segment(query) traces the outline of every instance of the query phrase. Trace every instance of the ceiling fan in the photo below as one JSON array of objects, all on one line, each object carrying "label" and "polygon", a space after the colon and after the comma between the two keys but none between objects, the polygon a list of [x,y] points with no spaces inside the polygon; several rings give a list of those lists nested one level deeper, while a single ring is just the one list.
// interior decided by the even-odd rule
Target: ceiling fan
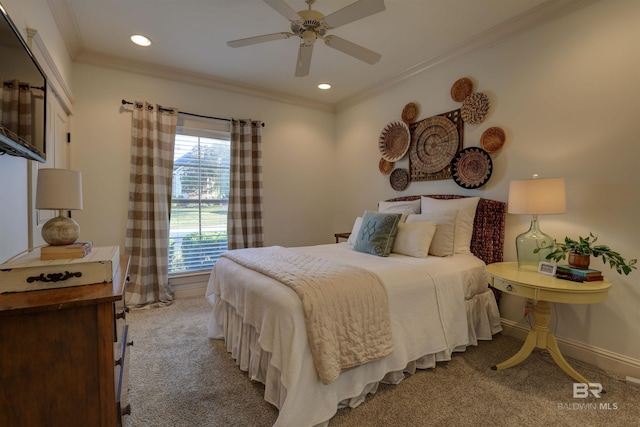
[{"label": "ceiling fan", "polygon": [[327,31],[379,12],[385,10],[384,0],[360,0],[326,16],[311,8],[315,0],[305,0],[310,8],[297,12],[282,0],[262,0],[286,18],[291,22],[291,32],[282,32],[235,40],[226,42],[228,46],[233,48],[288,38],[292,36],[297,36],[301,39],[297,58],[295,76],[300,77],[308,76],[314,43],[318,38],[323,40],[326,45],[369,64],[374,64],[380,60],[381,55],[366,48],[334,35],[327,35]]}]

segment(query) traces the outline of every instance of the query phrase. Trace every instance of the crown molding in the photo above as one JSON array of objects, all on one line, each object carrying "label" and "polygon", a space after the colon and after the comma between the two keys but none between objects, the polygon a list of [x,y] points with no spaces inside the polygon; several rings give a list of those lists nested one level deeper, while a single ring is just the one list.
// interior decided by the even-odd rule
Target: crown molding
[{"label": "crown molding", "polygon": [[331,104],[277,92],[269,91],[257,86],[249,85],[235,81],[218,78],[213,76],[145,62],[126,59],[111,55],[88,51],[82,51],[77,55],[75,62],[115,69],[144,75],[152,77],[181,82],[240,94],[319,110],[334,113],[336,108]]},{"label": "crown molding", "polygon": [[127,60],[114,56],[86,50],[78,27],[76,18],[68,0],[46,0],[64,41],[70,57],[75,62],[115,69],[160,78],[217,89],[309,108],[335,113],[335,108],[333,104],[320,102],[310,99],[267,90],[261,87],[250,85],[205,74],[133,60]]},{"label": "crown molding", "polygon": [[390,89],[395,86],[416,75],[426,71],[435,66],[458,58],[470,53],[489,48],[516,35],[524,32],[532,28],[552,21],[569,13],[595,3],[600,0],[549,0],[507,21],[478,34],[461,42],[449,49],[433,56],[369,88],[363,90],[335,104],[336,113],[342,111]]},{"label": "crown molding", "polygon": [[26,28],[27,36],[30,47],[48,78],[48,84],[54,94],[58,97],[63,108],[67,114],[71,114],[71,105],[75,103],[75,99],[71,89],[63,77],[53,58],[51,56],[37,30],[29,28]]},{"label": "crown molding", "polygon": [[47,3],[52,14],[57,27],[65,43],[69,56],[73,60],[80,50],[83,45],[82,37],[77,24],[77,21],[68,0],[47,0]]},{"label": "crown molding", "polygon": [[382,93],[414,76],[424,72],[440,64],[454,60],[467,54],[485,49],[532,28],[549,22],[601,0],[547,0],[539,5],[509,20],[464,41],[370,87],[335,103],[327,103],[274,91],[270,91],[264,88],[206,74],[191,72],[185,70],[132,60],[126,60],[115,56],[84,50],[82,41],[73,12],[67,0],[47,0],[57,25],[65,41],[71,59],[76,62],[109,68],[226,91],[319,110],[335,114]]}]

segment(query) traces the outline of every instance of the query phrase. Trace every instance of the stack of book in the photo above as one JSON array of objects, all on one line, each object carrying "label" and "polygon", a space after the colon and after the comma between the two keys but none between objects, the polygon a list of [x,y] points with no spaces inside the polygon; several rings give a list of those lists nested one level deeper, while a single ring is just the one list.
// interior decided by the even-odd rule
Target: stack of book
[{"label": "stack of book", "polygon": [[601,271],[592,269],[580,269],[572,267],[568,265],[558,265],[556,271],[556,277],[563,279],[581,282],[588,281],[601,281],[604,279]]},{"label": "stack of book", "polygon": [[77,242],[69,245],[53,246],[45,246],[40,249],[40,259],[43,260],[68,259],[77,258],[83,258],[91,252],[92,242]]}]

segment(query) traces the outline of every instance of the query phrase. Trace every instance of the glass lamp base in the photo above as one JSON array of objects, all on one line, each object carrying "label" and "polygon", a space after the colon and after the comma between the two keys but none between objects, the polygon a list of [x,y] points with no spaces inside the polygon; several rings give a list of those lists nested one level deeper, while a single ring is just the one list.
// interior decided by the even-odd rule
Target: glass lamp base
[{"label": "glass lamp base", "polygon": [[[546,261],[546,256],[552,252],[552,247],[549,246],[554,242],[552,237],[542,232],[539,227],[538,221],[534,218],[531,223],[530,229],[526,232],[521,234],[516,237],[516,246],[518,263],[518,267],[522,269],[533,270],[538,270],[539,262]],[[537,253],[533,253],[536,248],[546,248],[541,250]]]}]

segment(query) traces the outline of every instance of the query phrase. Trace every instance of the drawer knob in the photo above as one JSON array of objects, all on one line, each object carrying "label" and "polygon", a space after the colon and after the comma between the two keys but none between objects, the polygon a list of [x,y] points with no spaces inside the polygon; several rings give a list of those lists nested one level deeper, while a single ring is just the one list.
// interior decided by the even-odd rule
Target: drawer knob
[{"label": "drawer knob", "polygon": [[116,314],[116,319],[124,319],[126,318],[126,314],[129,313],[130,309],[128,307],[124,307],[124,309]]},{"label": "drawer knob", "polygon": [[513,289],[511,285],[507,285],[507,288],[506,286],[507,291],[512,291]]},{"label": "drawer knob", "polygon": [[115,366],[122,366],[123,361],[122,358],[118,358],[120,359],[115,360]]},{"label": "drawer knob", "polygon": [[130,340],[127,344],[126,342],[126,345],[132,347],[134,346],[134,343],[132,339],[131,342]]},{"label": "drawer knob", "polygon": [[132,405],[128,404],[123,408],[121,410],[121,414],[124,415],[130,415],[131,413],[131,406]]}]

